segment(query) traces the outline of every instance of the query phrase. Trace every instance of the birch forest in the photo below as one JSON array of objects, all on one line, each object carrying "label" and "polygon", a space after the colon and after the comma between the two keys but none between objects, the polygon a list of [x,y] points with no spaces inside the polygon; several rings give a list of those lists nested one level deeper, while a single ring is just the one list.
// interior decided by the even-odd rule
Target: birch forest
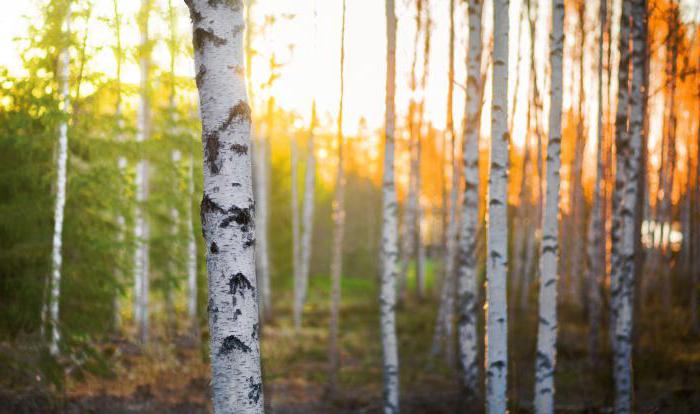
[{"label": "birch forest", "polygon": [[697,413],[700,409],[700,2],[696,0],[36,0],[2,2],[0,17],[0,413],[212,413],[216,414],[475,413]]}]

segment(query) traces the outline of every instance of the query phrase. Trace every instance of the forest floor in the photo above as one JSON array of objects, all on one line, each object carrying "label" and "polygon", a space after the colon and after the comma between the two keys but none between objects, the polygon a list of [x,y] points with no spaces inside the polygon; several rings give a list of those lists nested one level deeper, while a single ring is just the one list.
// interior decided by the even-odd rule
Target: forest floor
[{"label": "forest floor", "polygon": [[[327,348],[329,283],[327,278],[315,277],[311,279],[309,302],[305,310],[304,328],[296,334],[291,319],[291,285],[278,287],[282,293],[273,310],[276,317],[263,326],[262,346],[266,413],[380,413],[382,370],[376,280],[369,278],[344,278],[342,286],[341,329],[341,366],[338,389],[332,393],[327,392]],[[110,374],[82,373],[78,379],[68,375],[61,393],[50,387],[12,387],[0,379],[0,413],[209,413],[209,375],[205,346],[196,346],[181,336],[169,341],[165,335],[158,335],[150,347],[143,349],[122,338],[113,338],[98,346],[109,356]],[[681,310],[663,317],[658,312],[648,312],[642,320],[635,364],[636,405],[639,413],[697,413],[700,406],[700,338],[686,333],[688,313]],[[410,295],[398,308],[398,327],[401,370],[401,404],[403,413],[455,413],[460,405],[456,373],[443,357],[429,358],[437,305],[434,296],[422,301]],[[557,413],[612,413],[612,383],[609,351],[602,350],[600,367],[592,370],[587,358],[586,326],[580,310],[561,307],[561,314],[556,383]],[[509,396],[511,413],[531,413],[536,319],[533,309],[511,313]]]}]

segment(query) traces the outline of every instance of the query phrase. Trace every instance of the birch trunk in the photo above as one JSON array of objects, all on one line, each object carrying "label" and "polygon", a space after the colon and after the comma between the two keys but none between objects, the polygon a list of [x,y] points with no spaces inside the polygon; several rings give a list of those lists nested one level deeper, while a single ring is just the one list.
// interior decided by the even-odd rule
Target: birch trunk
[{"label": "birch trunk", "polygon": [[458,287],[459,307],[458,331],[460,364],[462,371],[462,385],[464,386],[468,401],[478,401],[480,395],[477,332],[479,293],[477,277],[478,265],[476,249],[479,217],[479,143],[482,83],[481,76],[481,61],[482,47],[481,32],[482,4],[481,0],[470,0],[468,4],[468,17],[469,35],[467,57],[467,68],[465,114],[465,124],[463,132],[463,160],[464,182],[463,205],[459,233]]},{"label": "birch trunk", "polygon": [[554,413],[554,378],[556,363],[556,347],[558,323],[557,316],[557,294],[559,250],[559,225],[558,221],[559,205],[561,133],[562,117],[562,70],[564,35],[563,30],[565,9],[563,0],[553,0],[552,29],[550,48],[550,62],[551,72],[550,91],[551,101],[549,119],[549,137],[547,146],[545,196],[542,224],[543,231],[540,256],[539,317],[535,374],[535,412],[539,414]]},{"label": "birch trunk", "polygon": [[256,226],[256,256],[257,269],[260,275],[260,289],[262,293],[260,303],[260,311],[264,319],[269,319],[272,313],[271,302],[270,270],[268,244],[268,171],[267,167],[268,157],[268,143],[271,138],[272,130],[272,115],[274,102],[270,97],[267,104],[266,126],[265,137],[262,133],[256,136],[253,150],[255,174]]},{"label": "birch trunk", "polygon": [[291,152],[290,156],[291,166],[291,210],[292,220],[293,268],[294,294],[295,300],[293,314],[295,329],[299,329],[301,325],[301,301],[297,300],[300,297],[302,289],[301,270],[300,257],[300,230],[299,213],[298,190],[298,150],[296,141],[294,137],[291,138]]},{"label": "birch trunk", "polygon": [[589,360],[592,366],[596,366],[598,362],[598,354],[600,343],[601,307],[601,288],[605,271],[604,254],[604,215],[603,204],[604,167],[603,153],[605,149],[603,142],[604,138],[603,125],[603,52],[605,28],[607,24],[607,0],[599,0],[599,28],[598,51],[597,84],[597,100],[598,104],[597,119],[597,143],[596,166],[596,178],[593,197],[593,203],[588,230],[588,249],[587,253],[588,261],[588,287],[589,351]]},{"label": "birch trunk", "polygon": [[[616,190],[619,203],[615,211],[613,240],[617,247],[614,251],[617,255],[614,261],[613,271],[618,274],[617,283],[617,308],[613,351],[615,392],[615,412],[619,414],[631,413],[633,394],[632,359],[635,273],[637,246],[639,205],[638,200],[639,184],[644,135],[644,97],[646,93],[644,72],[647,55],[646,41],[647,5],[645,0],[623,0],[622,27],[626,22],[626,6],[628,6],[631,23],[632,56],[629,101],[629,114],[628,133],[616,136],[617,156]],[[620,72],[627,71],[627,66],[620,65]],[[627,85],[620,74],[620,85]],[[624,123],[615,127],[624,129]],[[621,43],[621,48],[630,46]]]},{"label": "birch trunk", "polygon": [[382,212],[383,216],[381,258],[380,318],[383,356],[383,387],[384,401],[383,410],[385,414],[399,414],[399,366],[396,331],[395,309],[396,299],[396,284],[398,261],[398,244],[397,203],[394,176],[395,81],[396,71],[396,21],[394,0],[386,0],[387,66],[386,78],[385,123],[385,146],[383,180],[383,193]]},{"label": "birch trunk", "polygon": [[338,117],[337,121],[338,137],[338,159],[336,189],[333,204],[334,234],[331,264],[331,293],[329,357],[330,366],[329,379],[329,388],[333,393],[337,386],[337,376],[340,365],[338,343],[341,287],[343,243],[345,227],[345,209],[344,205],[345,195],[345,179],[343,150],[344,144],[344,139],[342,127],[343,117],[344,82],[345,38],[346,6],[345,0],[343,0],[342,11],[341,41],[340,54],[340,92]]},{"label": "birch trunk", "polygon": [[615,349],[616,343],[615,335],[620,293],[619,283],[621,275],[621,261],[620,242],[622,235],[622,223],[619,215],[624,191],[625,180],[622,151],[619,144],[629,142],[629,132],[627,128],[629,105],[629,74],[630,54],[629,49],[630,37],[629,17],[631,0],[621,0],[620,29],[618,37],[620,58],[619,59],[617,103],[615,126],[616,163],[615,180],[612,198],[612,217],[611,234],[612,246],[611,250],[610,299],[610,336],[611,348]]},{"label": "birch trunk", "polygon": [[402,256],[399,277],[399,291],[401,300],[405,299],[408,271],[411,258],[416,256],[416,230],[418,203],[417,181],[420,174],[419,169],[419,160],[417,152],[417,143],[421,137],[416,117],[418,108],[416,100],[417,80],[416,70],[418,54],[419,39],[421,28],[422,0],[416,0],[416,21],[410,77],[410,87],[411,95],[409,103],[408,113],[409,149],[410,166],[408,192],[403,224],[404,230],[401,252]]},{"label": "birch trunk", "polygon": [[[149,316],[148,312],[149,298],[149,249],[148,242],[150,231],[145,205],[148,198],[149,165],[146,159],[141,159],[138,163],[136,169],[136,199],[134,236],[136,241],[136,251],[134,255],[135,293],[135,302],[136,320],[138,327],[138,338],[141,344],[147,344],[149,339]],[[137,118],[137,133],[136,140],[141,145],[148,139],[149,131],[150,104],[148,95],[150,66],[148,21],[151,7],[151,0],[142,0],[141,8],[138,19],[140,34],[139,56],[140,76],[140,91]]]},{"label": "birch trunk", "polygon": [[201,207],[203,233],[207,249],[207,267],[209,291],[208,305],[212,375],[212,392],[214,413],[260,413],[264,412],[259,343],[259,321],[255,264],[255,229],[250,150],[251,138],[251,114],[247,99],[242,41],[245,24],[242,1],[223,1],[187,0],[193,27],[193,40],[202,125],[204,157],[204,194]]},{"label": "birch trunk", "polygon": [[188,319],[190,327],[190,335],[195,341],[199,341],[199,322],[197,316],[198,300],[197,277],[197,247],[194,232],[192,203],[194,195],[194,147],[190,155],[188,170],[188,192],[186,210],[187,248],[187,287]]},{"label": "birch trunk", "polygon": [[[62,273],[62,239],[67,178],[68,136],[68,111],[70,104],[69,88],[70,64],[70,53],[67,47],[61,51],[60,60],[60,72],[59,76],[60,88],[64,117],[59,126],[58,151],[56,162],[56,200],[54,212],[54,228],[52,246],[52,266],[49,302],[49,323],[51,335],[49,350],[52,355],[57,355],[59,351],[59,344],[61,337],[59,323],[60,288]],[[64,33],[67,37],[70,33],[70,24],[71,16],[70,5],[68,5],[64,22]]]},{"label": "birch trunk", "polygon": [[[116,40],[116,44],[114,50],[114,54],[116,66],[116,94],[115,117],[117,121],[117,141],[121,142],[124,138],[122,133],[124,126],[122,111],[121,75],[123,56],[123,50],[121,40],[121,17],[118,6],[118,0],[113,0],[114,20],[114,33]],[[119,331],[122,325],[121,314],[121,287],[125,274],[122,263],[124,258],[123,247],[126,237],[126,220],[123,214],[119,212],[116,217],[117,229],[117,241],[120,247],[116,253],[118,260],[118,264],[115,269],[114,274],[117,288],[113,297],[113,329],[115,333]],[[120,184],[125,183],[125,176],[127,164],[127,159],[123,156],[119,156],[117,162]],[[122,198],[120,201],[123,203],[127,200]],[[122,195],[124,190],[120,188]]]},{"label": "birch trunk", "polygon": [[312,104],[312,113],[309,138],[308,139],[307,158],[304,185],[302,220],[301,249],[301,269],[300,273],[301,287],[299,294],[295,299],[298,303],[298,312],[299,328],[302,324],[303,308],[307,298],[308,288],[308,283],[312,245],[314,207],[315,199],[315,166],[316,162],[315,158],[314,145],[315,125],[316,119],[315,100]]},{"label": "birch trunk", "polygon": [[453,365],[455,353],[453,331],[454,327],[455,299],[455,268],[456,264],[458,227],[457,219],[458,213],[459,167],[456,157],[456,137],[454,129],[453,114],[454,68],[454,47],[455,39],[454,18],[455,0],[450,0],[450,8],[449,13],[450,19],[448,67],[448,79],[446,128],[450,138],[450,150],[452,173],[450,196],[450,209],[448,215],[446,260],[444,281],[446,286],[445,307],[445,317],[442,321],[445,325],[445,338],[446,342],[445,351],[448,364]]},{"label": "birch trunk", "polygon": [[509,0],[494,0],[493,26],[494,28],[491,124],[491,153],[489,171],[489,189],[488,194],[489,210],[487,260],[487,314],[486,381],[487,413],[492,414],[501,414],[507,411],[507,325],[507,321],[508,225],[507,197],[508,181],[508,160],[510,135],[507,126],[508,54]]}]

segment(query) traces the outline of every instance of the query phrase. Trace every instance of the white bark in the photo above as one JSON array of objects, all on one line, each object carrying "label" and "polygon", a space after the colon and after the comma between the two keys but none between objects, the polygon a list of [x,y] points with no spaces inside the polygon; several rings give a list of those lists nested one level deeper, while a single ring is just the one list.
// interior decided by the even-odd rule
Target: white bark
[{"label": "white bark", "polygon": [[268,174],[267,163],[268,141],[271,137],[272,125],[271,117],[272,107],[271,99],[268,103],[267,137],[260,134],[256,137],[253,150],[255,174],[256,225],[256,256],[257,269],[259,273],[261,295],[260,308],[261,313],[267,319],[271,314],[271,297],[270,274],[268,243]]},{"label": "white bark", "polygon": [[[616,124],[616,128],[620,130],[616,137],[617,163],[615,195],[619,202],[614,211],[613,240],[615,247],[613,251],[613,272],[617,274],[615,323],[614,330],[613,363],[615,388],[615,412],[619,414],[631,413],[633,394],[632,358],[634,302],[634,286],[636,258],[638,216],[639,212],[638,193],[644,135],[643,126],[645,115],[644,111],[645,77],[647,6],[645,0],[623,0],[623,9],[621,22],[627,22],[626,17],[631,17],[631,42],[633,42],[629,99],[629,120],[626,133],[622,133],[625,124]],[[620,72],[625,72],[628,66],[622,66],[626,60],[621,59]],[[619,47],[629,49],[628,43],[623,43],[623,35]],[[617,123],[626,118],[618,112]],[[624,81],[619,85],[627,85]]]},{"label": "white bark", "polygon": [[487,309],[486,386],[487,412],[491,414],[503,414],[507,408],[507,328],[507,319],[508,223],[507,198],[508,176],[509,132],[507,128],[508,50],[508,22],[509,0],[494,0],[493,25],[494,29],[493,52],[491,143],[491,152],[489,173],[487,261],[487,282],[486,297]]},{"label": "white bark", "polygon": [[338,134],[338,160],[335,195],[333,206],[334,233],[331,262],[331,305],[329,334],[330,338],[329,345],[329,360],[330,364],[329,381],[329,386],[332,391],[336,388],[338,371],[340,366],[338,345],[340,301],[341,293],[342,261],[343,245],[345,226],[345,179],[343,150],[344,146],[344,138],[342,129],[343,115],[344,83],[345,37],[346,9],[346,2],[343,0],[342,11],[341,41],[340,54],[340,90],[339,109],[337,122]]},{"label": "white bark", "polygon": [[[59,351],[58,345],[61,337],[59,323],[60,288],[62,272],[62,245],[64,213],[66,198],[68,145],[68,111],[70,103],[69,89],[70,61],[69,49],[65,47],[60,56],[60,73],[59,78],[64,117],[59,126],[58,153],[56,161],[56,200],[54,214],[54,229],[52,245],[52,262],[51,285],[49,300],[49,322],[51,329],[50,351],[51,355],[57,355]],[[68,6],[64,23],[64,33],[69,35],[71,15],[70,6]]]},{"label": "white bark", "polygon": [[477,323],[478,319],[479,290],[477,278],[478,264],[476,251],[479,217],[479,142],[482,82],[481,77],[481,58],[482,50],[481,27],[482,5],[481,0],[470,0],[468,4],[468,19],[469,35],[467,57],[467,86],[465,108],[465,123],[463,131],[463,162],[464,182],[463,205],[459,231],[459,252],[457,273],[458,277],[459,316],[458,323],[459,353],[460,366],[462,370],[462,384],[469,400],[477,400],[480,393],[479,378]]},{"label": "white bark", "polygon": [[556,363],[556,346],[558,325],[557,314],[557,294],[559,251],[559,193],[560,187],[562,104],[562,73],[564,34],[563,30],[565,9],[563,0],[552,0],[552,33],[550,37],[550,92],[551,102],[550,107],[546,167],[545,196],[542,223],[542,239],[540,253],[539,316],[535,370],[535,413],[545,414],[554,412],[554,378]]},{"label": "white bark", "polygon": [[249,149],[251,142],[251,117],[247,99],[242,41],[245,24],[242,1],[188,0],[193,29],[196,79],[199,92],[203,134],[204,160],[204,194],[201,207],[203,232],[207,250],[207,265],[209,292],[208,306],[212,373],[212,392],[214,413],[262,413],[264,409],[260,361],[257,285],[255,269],[255,230],[251,162]]},{"label": "white bark", "polygon": [[[145,204],[148,198],[149,167],[147,160],[141,159],[138,163],[136,169],[136,199],[134,235],[136,242],[136,250],[134,256],[135,298],[135,320],[138,326],[138,338],[143,345],[149,342],[149,315],[148,311],[149,297],[149,249],[148,242],[150,235],[149,224],[145,210]],[[149,99],[148,95],[150,58],[146,55],[149,47],[148,19],[150,12],[150,0],[142,0],[142,4],[139,17],[140,39],[140,56],[139,60],[140,72],[140,93],[137,116],[137,133],[136,138],[137,142],[142,144],[149,137]]]},{"label": "white bark", "polygon": [[394,174],[395,83],[396,69],[396,21],[394,0],[386,0],[387,60],[385,114],[385,149],[384,160],[382,213],[383,217],[381,255],[380,319],[383,359],[383,383],[384,403],[383,410],[385,414],[394,414],[399,413],[399,366],[396,331],[395,309],[396,301],[396,282],[398,270],[398,240],[397,203]]},{"label": "white bark", "polygon": [[300,255],[300,231],[299,212],[298,189],[298,150],[296,140],[293,136],[291,142],[291,209],[292,219],[293,269],[294,291],[294,303],[293,316],[295,329],[299,329],[301,325],[301,295],[302,287]]},{"label": "white bark", "polygon": [[194,339],[198,339],[199,335],[199,325],[197,315],[197,304],[198,300],[197,287],[197,247],[194,233],[192,201],[194,194],[194,156],[191,152],[190,156],[188,174],[188,192],[186,210],[187,248],[187,272],[188,316],[190,327],[190,334]]},{"label": "white bark", "polygon": [[588,249],[587,253],[588,263],[588,301],[589,337],[589,359],[594,367],[597,362],[600,338],[601,299],[601,288],[605,273],[604,221],[603,196],[604,175],[603,142],[604,138],[603,125],[603,50],[605,29],[607,22],[607,0],[599,0],[599,27],[597,81],[597,131],[596,178],[593,197],[593,203],[588,230]]},{"label": "white bark", "polygon": [[315,164],[314,141],[316,112],[315,101],[312,105],[312,116],[309,136],[308,141],[306,168],[304,182],[303,208],[302,211],[302,225],[300,263],[301,268],[300,275],[300,288],[297,297],[295,294],[295,305],[298,312],[299,327],[302,325],[303,309],[307,296],[312,244],[313,226],[313,220],[315,197]]}]

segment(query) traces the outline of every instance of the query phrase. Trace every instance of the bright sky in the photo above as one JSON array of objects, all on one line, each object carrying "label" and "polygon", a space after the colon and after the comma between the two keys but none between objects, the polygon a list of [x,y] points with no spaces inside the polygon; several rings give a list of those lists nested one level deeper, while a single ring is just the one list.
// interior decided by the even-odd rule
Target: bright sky
[{"label": "bright sky", "polygon": [[[267,15],[294,15],[293,19],[282,19],[263,35],[256,36],[253,45],[261,54],[253,63],[253,85],[258,85],[268,77],[268,57],[274,52],[280,62],[287,63],[272,91],[279,106],[296,112],[308,122],[312,98],[316,98],[322,122],[330,127],[337,113],[339,90],[339,57],[342,0],[278,0],[272,1],[256,0],[253,10],[253,19],[259,26]],[[364,116],[370,129],[377,129],[383,126],[384,106],[386,44],[384,2],[377,0],[348,0],[346,25],[345,94],[344,129],[351,134],[357,131],[359,120]],[[449,1],[431,1],[432,37],[427,102],[427,117],[438,129],[444,126],[447,85]],[[18,51],[12,38],[25,35],[27,22],[22,16],[35,16],[41,0],[6,2],[0,15],[0,64],[17,74],[21,70]],[[408,81],[413,40],[415,7],[413,1],[399,0],[397,4],[398,29],[397,68],[397,101],[399,114],[405,113],[409,97]],[[93,63],[98,70],[113,74],[114,62],[110,48],[114,42],[113,35],[96,17],[113,18],[113,0],[94,0],[93,18],[90,27],[89,44],[105,46]],[[511,33],[509,103],[512,99],[518,50],[523,56],[523,63],[527,62],[530,47],[526,27],[522,31],[523,38],[516,48],[518,21],[522,1],[513,0],[510,9]],[[463,86],[465,77],[466,17],[464,2],[458,0],[455,16],[456,37],[455,46],[455,74],[457,83]],[[141,1],[119,1],[120,11],[124,17],[123,44],[128,48],[134,48],[139,40],[134,19]],[[539,19],[536,52],[539,66],[544,67],[549,19],[550,2],[539,0]],[[180,33],[183,45],[190,45],[190,30],[187,9],[181,0],[172,0],[180,14]],[[524,132],[524,105],[519,105],[513,129],[513,141],[521,146]],[[151,31],[154,38],[168,36],[162,12],[151,17]],[[454,119],[458,128],[462,117],[464,93],[457,85],[454,98]],[[136,63],[131,58],[124,69],[123,81],[137,84],[139,73]],[[523,64],[520,68],[519,99],[524,100],[530,65]],[[166,47],[161,41],[153,53],[155,61],[165,69],[168,60]],[[177,62],[177,71],[183,75],[193,75],[191,58],[183,56]],[[484,32],[489,33],[491,24],[491,0],[485,0]],[[156,4],[164,11],[167,6],[167,0],[157,0]],[[684,0],[686,10],[692,10],[692,0]],[[591,98],[588,110],[596,110]],[[256,97],[264,98],[266,93],[260,91]],[[484,133],[488,132],[488,122],[484,122]],[[567,101],[569,94],[565,93],[565,107],[569,105]],[[487,105],[483,116],[489,117]],[[595,12],[594,7],[588,7],[590,14]],[[547,91],[542,83],[539,90]],[[549,104],[545,101],[545,112]]]}]

